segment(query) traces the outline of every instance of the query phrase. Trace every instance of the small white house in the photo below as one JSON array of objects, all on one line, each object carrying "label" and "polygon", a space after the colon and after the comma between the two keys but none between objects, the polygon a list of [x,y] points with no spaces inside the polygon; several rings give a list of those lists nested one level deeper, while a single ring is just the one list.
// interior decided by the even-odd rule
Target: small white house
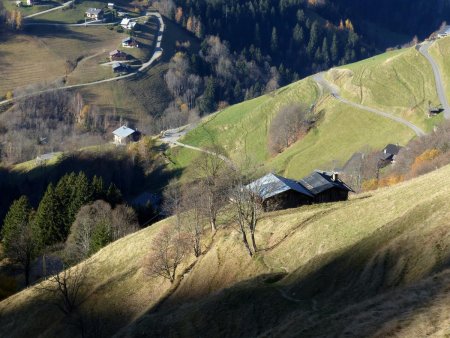
[{"label": "small white house", "polygon": [[130,142],[131,139],[132,141],[132,135],[136,133],[136,131],[124,125],[117,129],[113,131],[114,139],[113,143],[117,145],[125,145]]},{"label": "small white house", "polygon": [[114,3],[108,3],[107,6],[109,9],[114,9],[115,6]]},{"label": "small white house", "polygon": [[131,20],[130,18],[125,18],[123,19],[122,19],[120,24],[124,29],[131,30],[136,26],[136,22]]}]

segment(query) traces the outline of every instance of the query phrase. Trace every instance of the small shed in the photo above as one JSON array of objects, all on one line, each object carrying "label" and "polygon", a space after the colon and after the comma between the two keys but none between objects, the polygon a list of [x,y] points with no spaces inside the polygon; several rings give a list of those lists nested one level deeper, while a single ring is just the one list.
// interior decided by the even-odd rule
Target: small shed
[{"label": "small shed", "polygon": [[85,13],[87,18],[92,18],[90,19],[98,20],[102,18],[103,16],[103,9],[97,8],[88,8],[86,12]]},{"label": "small shed", "polygon": [[107,6],[109,9],[114,9],[115,8],[115,4],[113,3],[108,3]]},{"label": "small shed", "polygon": [[259,195],[263,203],[263,207],[265,211],[281,210],[282,209],[293,208],[312,203],[314,197],[307,189],[297,182],[293,180],[271,173],[270,173],[253,182],[246,186],[246,188]]},{"label": "small shed", "polygon": [[339,201],[343,201],[348,199],[348,193],[353,191],[352,189],[341,180],[340,180],[337,172],[329,172],[316,170],[308,176],[300,180],[299,183],[307,189],[314,197],[314,202],[319,203],[332,202]]},{"label": "small shed", "polygon": [[138,45],[136,41],[132,38],[130,37],[128,37],[122,40],[122,47],[130,48],[137,47],[138,47]]},{"label": "small shed", "polygon": [[126,66],[119,62],[114,62],[112,65],[112,69],[114,73],[118,73],[125,72],[127,70]]},{"label": "small shed", "polygon": [[109,57],[111,61],[122,61],[127,59],[128,57],[129,56],[125,53],[116,49],[117,50],[112,51],[109,53]]},{"label": "small shed", "polygon": [[119,128],[113,131],[114,139],[113,143],[117,145],[125,145],[129,143],[130,141],[134,141],[134,136],[137,132],[134,130],[130,128],[125,125],[124,125]]},{"label": "small shed", "polygon": [[397,144],[388,144],[382,151],[380,157],[380,158],[382,161],[391,162],[391,163],[395,162],[396,157],[401,149],[402,147]]}]

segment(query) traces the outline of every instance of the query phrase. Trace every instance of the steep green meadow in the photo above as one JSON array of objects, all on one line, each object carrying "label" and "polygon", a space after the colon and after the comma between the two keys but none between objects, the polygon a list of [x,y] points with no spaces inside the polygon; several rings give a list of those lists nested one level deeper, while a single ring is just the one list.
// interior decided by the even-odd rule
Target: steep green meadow
[{"label": "steep green meadow", "polygon": [[429,119],[427,115],[430,101],[432,106],[437,106],[439,102],[437,95],[431,66],[425,58],[414,47],[385,53],[359,62],[330,70],[327,74],[328,79],[338,85],[344,98],[366,106],[378,108],[408,120],[427,131],[431,131],[437,119]]},{"label": "steep green meadow", "polygon": [[[106,247],[80,266],[88,267],[86,283],[82,290],[81,313],[99,335],[110,336],[120,330],[119,336],[133,337],[148,336],[156,337],[217,336],[251,337],[256,336],[331,336],[338,333],[350,336],[376,336],[421,337],[424,333],[441,336],[446,333],[450,299],[448,260],[450,256],[450,229],[448,225],[450,188],[444,184],[450,174],[448,166],[416,179],[368,194],[356,195],[346,202],[316,205],[266,214],[258,226],[257,238],[261,251],[252,259],[248,257],[231,222],[223,220],[221,228],[213,238],[208,235],[203,242],[204,254],[196,260],[192,255],[186,259],[179,271],[189,267],[175,289],[161,279],[152,279],[143,273],[142,262],[154,236],[174,220],[168,219],[124,238]],[[74,337],[80,335],[73,320],[77,316],[66,317],[52,304],[49,296],[38,287],[32,287],[0,302],[0,335],[9,337],[42,336]]]},{"label": "steep green meadow", "polygon": [[[355,152],[365,148],[380,149],[388,143],[406,144],[414,135],[411,130],[396,122],[363,110],[340,103],[332,97],[322,95],[317,85],[312,78],[306,78],[274,92],[243,103],[232,106],[207,118],[179,141],[189,145],[204,147],[216,143],[223,147],[232,159],[247,156],[275,171],[293,177],[299,177],[316,168],[327,169],[343,163]],[[427,118],[428,105],[439,105],[432,70],[426,59],[413,47],[390,52],[365,60],[328,71],[325,77],[331,82],[338,86],[343,97],[366,106],[380,109],[410,121],[426,131],[431,131],[435,125],[442,121],[442,116]],[[275,156],[270,154],[268,150],[269,137],[268,132],[271,120],[281,107],[297,102],[309,105],[316,104],[316,112],[323,112],[324,116],[308,134],[282,153]],[[172,149],[169,154],[176,168],[185,168],[196,155],[194,151],[186,149]]]}]

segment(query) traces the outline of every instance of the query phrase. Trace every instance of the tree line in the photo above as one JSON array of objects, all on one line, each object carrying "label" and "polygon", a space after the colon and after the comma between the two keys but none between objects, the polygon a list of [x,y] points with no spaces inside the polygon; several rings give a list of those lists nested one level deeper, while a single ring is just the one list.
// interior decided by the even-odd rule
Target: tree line
[{"label": "tree line", "polygon": [[[30,284],[30,273],[33,262],[41,254],[49,251],[54,246],[60,243],[65,243],[70,235],[70,240],[65,248],[71,252],[67,257],[80,259],[85,258],[110,242],[136,229],[137,225],[137,217],[132,210],[118,204],[123,203],[121,191],[112,183],[108,187],[104,186],[102,178],[95,176],[90,181],[82,171],[77,174],[72,173],[64,175],[55,185],[50,183],[36,210],[32,208],[27,197],[23,196],[13,202],[4,219],[1,231],[2,242],[6,256],[20,265],[24,272],[26,286]],[[95,201],[97,201],[90,207],[100,211],[94,219],[86,218],[86,214],[95,216],[87,206]],[[89,241],[89,249],[84,251],[80,249],[82,240]],[[87,234],[86,226],[91,230]],[[89,220],[91,224],[87,224]]]}]

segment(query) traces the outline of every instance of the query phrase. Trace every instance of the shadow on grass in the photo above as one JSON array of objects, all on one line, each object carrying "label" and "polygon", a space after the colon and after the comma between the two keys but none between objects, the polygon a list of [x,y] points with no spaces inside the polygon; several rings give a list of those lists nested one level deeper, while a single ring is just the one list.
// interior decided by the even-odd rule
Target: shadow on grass
[{"label": "shadow on grass", "polygon": [[348,336],[372,336],[389,323],[414,321],[415,316],[439,301],[446,291],[450,276],[450,243],[441,243],[442,238],[449,238],[450,228],[443,226],[435,231],[411,233],[411,224],[421,227],[419,220],[429,219],[443,205],[439,203],[438,208],[417,208],[349,248],[319,256],[285,277],[284,273],[264,274],[235,285],[213,295],[210,290],[192,289],[188,292],[176,293],[155,312],[151,310],[132,324],[127,334],[134,337],[144,337],[143,332],[151,332],[150,336],[230,336],[235,337],[272,336],[275,331],[279,337],[289,332],[301,337],[329,337],[341,334]]},{"label": "shadow on grass", "polygon": [[[263,273],[218,292],[214,292],[214,287],[184,289],[180,292],[176,292],[155,310],[151,309],[132,323],[133,311],[128,310],[134,304],[122,304],[115,306],[108,306],[113,300],[101,300],[102,289],[112,287],[106,283],[90,291],[89,310],[78,314],[101,324],[102,335],[109,336],[123,329],[122,335],[136,337],[223,337],[286,336],[316,337],[355,336],[373,336],[385,328],[398,329],[395,324],[401,322],[404,327],[431,306],[440,300],[447,291],[450,280],[450,229],[445,225],[429,231],[422,225],[433,220],[433,216],[447,201],[437,200],[434,206],[419,206],[350,247],[318,256],[291,273]],[[27,302],[22,309],[12,310],[0,318],[0,331],[20,325],[31,331],[40,325],[41,330],[46,330],[60,320],[62,315],[42,307],[38,309],[35,303]],[[25,325],[19,320],[11,320],[22,316],[32,318],[31,324]],[[63,330],[70,332],[70,316],[62,321]],[[113,277],[119,280],[133,276],[135,270]],[[249,260],[247,264],[254,264],[260,257],[259,253],[253,260]],[[204,263],[201,257],[197,264]]]},{"label": "shadow on grass", "polygon": [[75,31],[65,26],[46,26],[30,25],[24,27],[24,33],[38,38],[49,38],[54,37],[84,41],[85,42],[98,42],[99,39],[90,34]]},{"label": "shadow on grass", "polygon": [[0,189],[1,193],[0,204],[0,219],[3,219],[9,207],[13,201],[23,195],[27,196],[34,207],[38,205],[49,183],[56,183],[64,174],[83,171],[88,177],[101,176],[106,187],[112,182],[120,189],[126,200],[146,191],[160,191],[170,179],[181,176],[181,170],[167,170],[162,162],[155,161],[150,172],[140,163],[127,154],[126,149],[115,148],[107,151],[82,151],[64,155],[56,164],[45,166],[37,166],[27,172],[15,171],[4,168],[0,168]]}]

